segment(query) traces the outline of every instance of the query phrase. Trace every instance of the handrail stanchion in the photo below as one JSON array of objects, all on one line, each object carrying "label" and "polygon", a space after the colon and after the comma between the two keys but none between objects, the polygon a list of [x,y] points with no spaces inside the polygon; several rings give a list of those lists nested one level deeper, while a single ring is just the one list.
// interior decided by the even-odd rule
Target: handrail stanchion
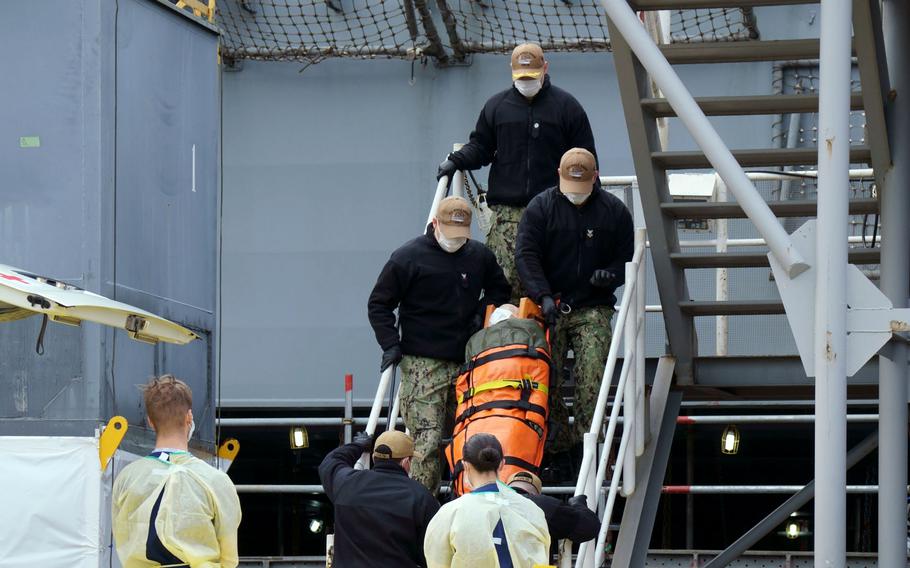
[{"label": "handrail stanchion", "polygon": [[[375,433],[379,418],[381,413],[383,400],[385,399],[389,390],[391,381],[396,371],[396,365],[391,365],[381,374],[376,396],[373,402],[365,431],[371,435]],[[368,454],[365,452],[355,465],[355,469],[367,469],[369,463]]]},{"label": "handrail stanchion", "polygon": [[639,457],[643,455],[648,435],[647,425],[649,420],[645,398],[646,382],[645,359],[645,332],[646,314],[645,310],[646,296],[646,256],[645,252],[646,234],[646,229],[640,228],[635,230],[635,247],[643,251],[641,259],[638,263],[638,271],[635,288],[636,296],[636,308],[634,312],[636,316],[636,325],[634,357],[635,363],[636,420],[635,439],[635,455]]},{"label": "handrail stanchion", "polygon": [[448,176],[443,176],[438,181],[436,190],[432,204],[424,227],[430,224],[435,216],[439,204],[445,196],[449,180]]},{"label": "handrail stanchion", "polygon": [[345,400],[343,426],[343,435],[344,443],[348,444],[352,442],[353,434],[353,374],[345,374]]},{"label": "handrail stanchion", "polygon": [[452,179],[452,188],[451,195],[454,196],[464,198],[466,199],[465,184],[465,177],[464,172],[458,170],[453,174]]},{"label": "handrail stanchion", "polygon": [[400,381],[396,389],[393,405],[390,412],[388,421],[387,426],[387,430],[391,431],[396,429],[397,422],[400,412],[400,394],[401,386]]},{"label": "handrail stanchion", "polygon": [[[623,390],[623,430],[634,431],[638,417],[635,412],[636,408],[636,384],[637,378],[635,374],[637,368],[634,351],[636,340],[636,328],[638,313],[632,313],[627,317],[624,331],[624,365],[628,365],[630,369],[631,380],[627,380]],[[628,445],[624,453],[617,454],[617,460],[623,459],[626,473],[622,476],[623,484],[623,496],[629,496],[635,491],[635,446],[633,437],[633,443]],[[637,289],[638,264],[628,262],[625,266],[626,276],[626,289],[624,293],[635,299],[630,305],[637,305]]]}]

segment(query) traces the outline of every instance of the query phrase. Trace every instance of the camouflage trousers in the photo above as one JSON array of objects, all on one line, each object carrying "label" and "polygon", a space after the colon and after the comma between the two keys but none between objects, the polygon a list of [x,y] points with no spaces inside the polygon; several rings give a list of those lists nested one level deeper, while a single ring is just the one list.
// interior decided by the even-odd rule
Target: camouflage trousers
[{"label": "camouflage trousers", "polygon": [[435,495],[439,489],[441,461],[440,445],[443,438],[443,432],[447,425],[453,422],[456,403],[454,384],[460,364],[431,358],[404,355],[399,365],[401,373],[400,406],[404,422],[415,442],[415,452],[420,454],[412,459],[410,477],[420,483]]},{"label": "camouflage trousers", "polygon": [[515,259],[515,248],[519,222],[525,209],[521,207],[502,205],[492,205],[493,216],[489,233],[486,240],[486,244],[494,254],[505,275],[507,280],[512,288],[510,302],[518,307],[523,291],[520,285]]},{"label": "camouflage trousers", "polygon": [[[551,378],[549,401],[550,408],[549,429],[551,433],[548,450],[554,452],[564,451],[581,442],[583,436],[590,428],[604,369],[608,356],[612,337],[611,320],[614,313],[613,308],[605,306],[577,308],[568,314],[560,314],[553,343],[553,358],[556,377]],[[575,386],[573,414],[575,418],[574,427],[568,427],[569,412],[560,393],[564,377],[563,370],[568,349],[573,349]]]}]

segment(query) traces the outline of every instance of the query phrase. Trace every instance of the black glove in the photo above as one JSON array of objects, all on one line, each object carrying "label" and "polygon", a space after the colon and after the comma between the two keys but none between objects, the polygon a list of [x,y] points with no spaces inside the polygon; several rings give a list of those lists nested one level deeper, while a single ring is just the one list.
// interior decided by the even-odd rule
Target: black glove
[{"label": "black glove", "polygon": [[616,281],[616,275],[611,271],[603,269],[596,269],[590,279],[590,284],[595,287],[606,288],[611,286]]},{"label": "black glove", "polygon": [[581,507],[588,508],[587,501],[587,497],[584,493],[580,495],[574,496],[569,499],[567,503],[570,507]]},{"label": "black glove", "polygon": [[351,443],[360,447],[363,452],[368,452],[372,451],[374,441],[373,436],[363,431],[355,435]]},{"label": "black glove", "polygon": [[436,178],[438,182],[443,176],[448,176],[450,183],[453,175],[458,169],[454,162],[447,158],[446,160],[439,164]]},{"label": "black glove", "polygon": [[395,345],[387,349],[383,353],[381,363],[380,372],[384,372],[389,367],[394,364],[396,365],[402,360],[402,353],[399,345]]},{"label": "black glove", "polygon": [[546,324],[550,327],[555,326],[557,318],[558,312],[556,304],[554,300],[551,296],[548,295],[541,298],[541,310]]}]

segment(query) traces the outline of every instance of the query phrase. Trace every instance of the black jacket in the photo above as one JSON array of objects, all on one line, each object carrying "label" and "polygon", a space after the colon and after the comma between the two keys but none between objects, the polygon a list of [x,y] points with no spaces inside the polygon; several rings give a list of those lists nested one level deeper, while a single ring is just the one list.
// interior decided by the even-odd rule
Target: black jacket
[{"label": "black jacket", "polygon": [[[575,207],[557,188],[553,187],[540,194],[530,202],[519,224],[516,246],[516,264],[521,282],[532,298],[539,303],[543,295],[559,296],[572,307],[615,306],[615,300],[614,290],[623,284],[625,273],[624,264],[632,259],[634,248],[634,232],[632,218],[627,208],[619,199],[603,190],[597,190],[579,207]],[[596,288],[588,282],[596,269],[610,270],[617,276],[614,285],[608,288]]]},{"label": "black jacket", "polygon": [[525,206],[535,195],[557,183],[559,163],[563,154],[572,147],[583,147],[596,155],[594,139],[588,118],[581,104],[569,93],[551,84],[547,75],[541,90],[529,101],[513,87],[496,94],[486,102],[467,144],[449,157],[461,170],[473,170],[492,163],[489,175],[488,203],[518,206]]},{"label": "black jacket", "polygon": [[[382,270],[368,300],[368,315],[380,347],[385,350],[399,343],[403,354],[459,362],[463,362],[465,344],[474,331],[472,323],[488,304],[499,305],[509,300],[510,287],[492,252],[484,244],[469,239],[463,247],[454,253],[449,253],[440,248],[429,225],[426,234],[410,241],[395,251]],[[394,311],[397,307],[401,332],[396,329]]]},{"label": "black jacket", "polygon": [[319,466],[319,474],[326,494],[334,506],[334,565],[343,568],[375,567],[379,568],[427,566],[422,549],[426,527],[439,508],[439,503],[421,484],[409,478],[407,474],[397,463],[387,460],[378,461],[371,470],[357,470],[353,468],[362,451],[358,445],[347,444],[330,452]]},{"label": "black jacket", "polygon": [[567,538],[576,543],[586,542],[597,537],[600,527],[600,521],[596,513],[584,505],[572,506],[562,500],[546,495],[537,495],[523,494],[533,502],[544,512],[552,543]]}]

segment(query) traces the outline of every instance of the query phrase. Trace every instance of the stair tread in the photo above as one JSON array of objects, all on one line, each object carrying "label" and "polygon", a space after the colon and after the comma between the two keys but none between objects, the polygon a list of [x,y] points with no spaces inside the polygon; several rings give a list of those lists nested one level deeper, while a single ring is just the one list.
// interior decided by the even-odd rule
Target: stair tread
[{"label": "stair tread", "polygon": [[[817,112],[819,99],[818,95],[791,95],[784,95],[714,96],[706,97],[696,97],[695,100],[704,113],[709,116],[725,116]],[[646,98],[641,101],[642,108],[654,117],[675,117],[676,113],[665,98]],[[851,110],[863,110],[862,94],[857,92],[851,94]]]},{"label": "stair tread", "polygon": [[[757,251],[727,252],[701,252],[693,253],[679,252],[670,254],[671,260],[683,268],[711,268],[768,267],[767,251]],[[876,264],[880,262],[880,248],[868,248],[854,247],[849,250],[848,257],[850,263],[857,264]]]},{"label": "stair tread", "polygon": [[769,61],[808,59],[818,59],[820,41],[816,38],[806,39],[755,41],[727,42],[674,43],[659,46],[670,64],[689,64]]},{"label": "stair tread", "polygon": [[[734,157],[742,167],[764,167],[809,165],[816,164],[818,160],[818,148],[775,148],[743,149],[731,150]],[[656,151],[651,154],[655,164],[666,169],[711,169],[712,165],[702,151],[698,150],[690,151]],[[869,163],[871,159],[870,147],[863,145],[855,145],[850,147],[850,160],[852,164]]]},{"label": "stair tread", "polygon": [[[661,204],[661,209],[665,214],[678,219],[746,218],[745,213],[737,202],[674,202]],[[768,201],[768,206],[777,217],[815,217],[817,209],[817,200],[788,200],[786,201]],[[879,204],[877,199],[871,198],[849,200],[849,211],[851,215],[874,214],[879,211]]]},{"label": "stair tread", "polygon": [[692,301],[680,302],[679,307],[684,313],[693,316],[740,315],[758,315],[781,314],[785,313],[782,301],[774,299],[758,299],[756,300],[714,301]]}]

